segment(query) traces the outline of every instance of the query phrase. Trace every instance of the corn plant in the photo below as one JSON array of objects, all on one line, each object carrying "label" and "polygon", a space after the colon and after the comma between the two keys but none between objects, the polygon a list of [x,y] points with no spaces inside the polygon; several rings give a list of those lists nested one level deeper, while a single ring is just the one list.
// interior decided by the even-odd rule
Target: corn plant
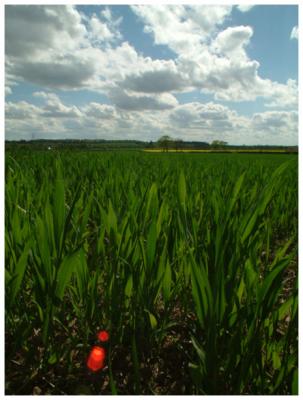
[{"label": "corn plant", "polygon": [[[183,382],[185,391],[176,394],[297,394],[298,373],[297,321],[298,317],[297,261],[298,215],[297,160],[295,155],[185,154],[152,154],[141,152],[112,152],[32,151],[12,149],[6,155],[5,208],[5,298],[6,370],[7,394],[31,394],[37,384],[52,394],[159,394],[159,386],[154,369],[168,368],[165,353],[169,347],[178,358],[170,360],[172,368],[158,373],[168,377],[161,394],[170,394],[169,379]],[[98,329],[106,329],[111,333],[107,356],[108,368],[100,375],[89,376],[85,361]],[[109,384],[103,387],[100,383],[108,380]]]}]

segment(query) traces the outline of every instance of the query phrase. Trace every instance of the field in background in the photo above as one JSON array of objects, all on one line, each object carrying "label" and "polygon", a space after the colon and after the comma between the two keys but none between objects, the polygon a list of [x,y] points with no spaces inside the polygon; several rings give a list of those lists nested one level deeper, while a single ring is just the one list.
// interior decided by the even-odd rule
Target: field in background
[{"label": "field in background", "polygon": [[164,152],[175,153],[239,153],[237,154],[244,153],[249,153],[280,154],[284,154],[295,153],[295,151],[291,150],[292,151],[285,149],[170,149],[164,150],[166,149],[144,149],[145,152],[156,153]]},{"label": "field in background", "polygon": [[[90,152],[16,150],[12,147],[5,155],[5,294],[6,394],[296,394],[298,383],[297,307],[298,161],[296,155],[236,154],[153,154],[141,151],[125,152]],[[95,374],[87,370],[86,359],[99,329],[109,330],[110,338],[105,369]]]}]

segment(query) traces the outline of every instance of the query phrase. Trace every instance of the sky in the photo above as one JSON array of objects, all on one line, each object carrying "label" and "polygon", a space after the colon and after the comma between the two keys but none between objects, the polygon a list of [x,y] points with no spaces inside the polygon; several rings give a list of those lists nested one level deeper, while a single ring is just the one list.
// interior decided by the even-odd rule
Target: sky
[{"label": "sky", "polygon": [[223,5],[219,6],[193,5],[107,5],[78,6],[70,5],[5,5],[5,136],[7,140],[56,139],[129,139],[153,141],[164,135],[184,140],[206,141],[223,140],[230,144],[267,145],[298,145],[298,7],[294,5]]}]

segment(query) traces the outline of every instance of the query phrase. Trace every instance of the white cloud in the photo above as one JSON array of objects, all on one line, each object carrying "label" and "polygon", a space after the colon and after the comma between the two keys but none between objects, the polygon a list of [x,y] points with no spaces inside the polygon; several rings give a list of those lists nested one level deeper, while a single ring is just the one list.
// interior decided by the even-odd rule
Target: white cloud
[{"label": "white cloud", "polygon": [[6,5],[5,10],[5,41],[6,55],[8,56],[31,60],[51,59],[53,55],[73,50],[87,43],[86,36],[87,32],[85,26],[81,21],[81,17],[72,5],[60,6],[55,6],[51,5],[47,6],[37,5]]},{"label": "white cloud", "polygon": [[131,71],[133,72],[139,71],[146,62],[152,60],[149,58],[145,58],[139,55],[135,49],[127,42],[123,42],[118,46],[114,48],[110,47],[103,51],[99,51],[98,58],[98,67],[99,77],[105,81],[106,81],[107,86],[124,79],[127,74]]},{"label": "white cloud", "polygon": [[[259,75],[259,62],[250,58],[249,51],[253,38],[253,28],[248,26],[225,27],[231,15],[232,6],[155,5],[131,6],[134,12],[144,25],[144,31],[151,35],[156,45],[165,45],[176,54],[171,60],[155,59],[141,55],[130,43],[124,41],[120,32],[121,18],[116,18],[109,7],[90,16],[80,13],[75,6],[10,6],[6,7],[6,94],[10,93],[10,88],[19,83],[30,82],[41,86],[41,91],[35,94],[45,100],[40,108],[28,102],[6,103],[7,135],[17,135],[18,129],[28,135],[34,132],[56,137],[86,134],[91,138],[100,135],[120,137],[135,137],[139,133],[153,139],[167,131],[170,135],[205,140],[219,139],[244,143],[246,134],[253,141],[251,134],[257,126],[258,135],[275,134],[276,141],[286,137],[290,142],[297,134],[292,112],[297,108],[298,98],[297,82],[290,79],[285,83],[264,79]],[[63,104],[59,97],[46,91],[54,89],[74,91],[84,89],[105,93],[112,105],[93,102],[81,107]],[[272,109],[251,119],[242,117],[227,107],[216,103],[220,101],[252,101],[263,97],[266,107]],[[214,102],[179,104],[174,95],[195,90],[213,96]],[[239,11],[246,12],[250,6],[238,6]],[[297,37],[297,27],[294,27],[291,36]],[[287,134],[286,126],[291,133]]]},{"label": "white cloud", "polygon": [[155,44],[167,45],[178,54],[191,54],[195,52],[200,44],[206,42],[211,33],[220,25],[221,25],[230,14],[233,6],[206,6],[174,5],[155,5],[151,6],[141,5],[136,6],[132,6],[132,9],[145,24],[144,31],[153,35]]},{"label": "white cloud", "polygon": [[182,128],[198,130],[205,133],[218,134],[218,130],[222,130],[229,131],[233,129],[237,123],[237,119],[238,117],[236,113],[228,108],[222,105],[210,102],[205,104],[196,102],[180,105],[170,112],[169,118],[174,125],[179,128]]},{"label": "white cloud", "polygon": [[36,92],[32,95],[45,99],[45,106],[41,110],[41,116],[49,118],[75,118],[83,116],[81,112],[76,106],[68,106],[64,105],[56,94],[44,92]]},{"label": "white cloud", "polygon": [[87,29],[81,19],[80,15],[74,7],[70,5],[63,6],[19,5],[15,6],[7,5],[5,9],[6,13],[5,26],[6,72],[15,82],[23,80],[47,87],[70,88],[82,86],[84,82],[93,76],[95,70],[92,62],[82,50],[90,46]]},{"label": "white cloud", "polygon": [[254,7],[255,7],[254,5],[244,4],[240,4],[242,5],[237,5],[237,9],[242,12],[244,13],[249,11]]},{"label": "white cloud", "polygon": [[[81,107],[70,106],[62,103],[61,99],[55,94],[47,92],[38,92],[34,95],[43,99],[44,103],[39,107],[27,102],[6,102],[6,139],[22,138],[26,139],[37,138],[83,138],[83,131],[86,138],[110,138],[123,139],[138,138],[139,131],[141,140],[156,140],[165,132],[174,137],[179,137],[185,140],[197,140],[210,142],[215,139],[224,140],[232,144],[257,144],[255,142],[271,144],[296,144],[298,128],[298,113],[294,111],[270,111],[254,114],[251,118],[242,116],[228,107],[217,103],[211,102],[205,104],[197,102],[177,105],[171,108],[157,106],[154,110],[140,108],[134,99],[131,100],[135,106],[126,110],[115,106],[93,102]],[[153,97],[150,101],[157,101]]]},{"label": "white cloud", "polygon": [[298,26],[294,26],[292,29],[290,36],[290,39],[294,39],[298,40]]},{"label": "white cloud", "polygon": [[212,48],[219,54],[223,54],[230,58],[234,58],[238,60],[242,59],[246,60],[248,58],[246,53],[244,47],[247,46],[253,34],[252,28],[248,26],[239,26],[235,27],[230,27],[219,33],[215,39],[212,44]]},{"label": "white cloud", "polygon": [[7,96],[11,94],[12,94],[12,89],[8,86],[6,84],[5,89],[5,96]]},{"label": "white cloud", "polygon": [[[195,89],[213,95],[215,100],[238,101],[253,100],[260,96],[266,98],[268,106],[273,107],[279,106],[296,107],[295,84],[283,84],[263,79],[258,75],[259,63],[255,60],[251,60],[246,51],[253,34],[252,28],[248,26],[229,27],[222,31],[218,29],[230,15],[232,6],[215,6],[163,5],[149,6],[145,5],[131,7],[137,15],[145,24],[145,30],[153,35],[155,43],[167,45],[178,54],[174,60],[156,60],[140,55],[133,46],[126,42],[119,43],[121,35],[118,29],[122,18],[115,19],[108,7],[101,12],[90,17],[81,15],[74,6],[6,6],[6,73],[11,82],[28,81],[46,88],[68,90],[86,89],[103,92],[122,108],[126,109],[147,108],[155,109],[175,106],[174,93],[181,92],[189,92]],[[156,96],[162,94],[166,94],[166,98]],[[137,96],[143,92],[146,96]],[[9,80],[6,85],[11,86]]]},{"label": "white cloud", "polygon": [[114,107],[110,105],[97,103],[96,102],[92,102],[85,106],[82,110],[83,112],[86,117],[91,117],[99,119],[112,119],[117,117],[117,113],[115,107]]},{"label": "white cloud", "polygon": [[[264,95],[262,83],[262,79],[258,77],[258,70],[259,66],[258,62],[249,60],[230,58],[213,54],[207,50],[197,55],[196,59],[191,59],[183,58],[179,60],[180,69],[190,77],[191,81],[189,85],[193,87],[198,88],[205,93],[213,94],[215,99],[219,100],[234,101],[253,100],[258,95]],[[255,91],[258,86],[259,88],[258,92]]]},{"label": "white cloud", "polygon": [[[83,132],[85,132],[85,138],[131,139],[138,139],[138,132],[142,133],[148,141],[151,138],[156,139],[160,136],[164,125],[162,118],[164,112],[164,119],[166,119],[166,110],[162,110],[158,103],[159,110],[139,110],[138,105],[132,110],[123,110],[110,105],[92,102],[82,107],[68,106],[62,103],[61,99],[57,95],[47,92],[36,92],[34,97],[41,97],[45,103],[38,107],[27,102],[8,102],[6,105],[6,139],[10,140],[19,139],[49,138],[53,139],[76,138],[83,138]],[[160,113],[158,118],[155,118],[155,113]]]},{"label": "white cloud", "polygon": [[128,74],[120,84],[124,88],[138,92],[152,93],[156,93],[176,91],[184,89],[184,87],[188,85],[188,77],[184,76],[181,71],[179,71],[174,61],[159,60],[151,61],[145,62],[137,72],[135,73]]},{"label": "white cloud", "polygon": [[270,101],[265,103],[266,107],[275,108],[291,108],[296,109],[298,106],[298,86],[296,80],[289,79],[286,84],[281,84],[277,82],[268,81],[269,91],[270,91],[267,97]]},{"label": "white cloud", "polygon": [[91,30],[91,35],[93,40],[100,42],[111,40],[114,38],[114,35],[110,30],[106,24],[102,23],[95,13],[91,18],[89,22]]},{"label": "white cloud", "polygon": [[33,118],[37,117],[36,116],[41,114],[41,109],[38,107],[25,101],[22,101],[18,102],[7,102],[5,105],[5,115],[6,119],[18,119],[25,120]]},{"label": "white cloud", "polygon": [[[259,77],[259,63],[255,60],[251,60],[247,53],[246,48],[250,43],[253,33],[252,27],[248,26],[229,27],[219,32],[219,27],[229,16],[231,11],[230,7],[194,6],[158,6],[132,6],[133,10],[145,24],[145,31],[153,35],[155,44],[166,45],[176,52],[177,56],[174,61],[177,69],[163,72],[171,86],[166,90],[177,91],[190,91],[194,89],[199,89],[205,93],[213,95],[215,100],[236,101],[252,101],[259,97],[267,98],[268,105],[279,107],[297,107],[295,94],[296,90],[295,85],[283,84]],[[128,84],[136,91],[138,86],[143,87],[143,83],[140,77],[130,77]],[[173,86],[174,76],[179,77],[179,85]],[[156,84],[145,84],[145,92],[152,86],[157,88]],[[151,82],[154,75],[150,72]],[[165,88],[165,82],[162,87]]]},{"label": "white cloud", "polygon": [[101,12],[99,17],[95,12],[91,18],[86,18],[89,26],[89,37],[90,41],[94,44],[102,45],[104,43],[106,44],[118,42],[122,37],[122,36],[119,30],[119,26],[122,21],[122,17],[115,20],[109,8],[107,7]]},{"label": "white cloud", "polygon": [[[104,10],[101,11],[101,17],[104,18],[111,27],[118,27],[121,23],[123,21],[123,17],[121,16],[115,19],[109,7],[105,7]],[[120,36],[120,32],[118,32],[119,37]]]},{"label": "white cloud", "polygon": [[132,92],[121,89],[117,87],[112,89],[109,93],[109,97],[116,106],[121,109],[126,110],[159,110],[170,109],[177,106],[178,102],[176,98],[172,95],[167,93],[162,94],[148,95],[142,95]]},{"label": "white cloud", "polygon": [[169,112],[169,120],[175,129],[177,136],[190,138],[191,139],[211,141],[217,139],[236,144],[255,144],[259,143],[268,144],[286,144],[293,145],[297,143],[298,129],[298,113],[295,111],[271,111],[256,113],[251,118],[242,116],[230,108],[212,102],[203,104],[197,102],[180,105]]},{"label": "white cloud", "polygon": [[288,137],[296,138],[298,131],[298,113],[295,111],[267,111],[269,112],[258,113],[254,114],[251,120],[252,129],[260,132],[267,136],[268,135],[279,136],[284,135],[285,139]]},{"label": "white cloud", "polygon": [[[99,89],[103,80],[107,78],[102,76],[102,65],[107,56],[106,49],[122,38],[118,28],[122,18],[115,20],[109,12],[104,11],[99,18],[96,14],[89,18],[79,13],[75,7],[70,5],[64,6],[16,6],[6,5],[5,31],[6,51],[6,74],[16,82],[23,80],[50,88],[73,89],[88,87]],[[104,49],[100,48],[99,44],[104,44]]]},{"label": "white cloud", "polygon": [[95,66],[88,60],[77,58],[79,57],[70,56],[61,61],[37,62],[24,62],[13,66],[13,71],[16,76],[21,77],[25,80],[39,85],[51,88],[71,89],[84,87],[93,76],[95,72]]}]

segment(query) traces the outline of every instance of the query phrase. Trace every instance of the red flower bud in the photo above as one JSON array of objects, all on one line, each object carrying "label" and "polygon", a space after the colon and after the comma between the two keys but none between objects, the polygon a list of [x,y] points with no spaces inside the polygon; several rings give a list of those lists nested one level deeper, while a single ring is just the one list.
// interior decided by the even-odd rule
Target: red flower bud
[{"label": "red flower bud", "polygon": [[97,336],[98,336],[98,338],[101,342],[105,342],[109,340],[109,333],[107,331],[103,330],[104,331],[100,331]]},{"label": "red flower bud", "polygon": [[95,372],[103,368],[106,355],[105,349],[101,347],[97,346],[94,346],[91,351],[88,358],[87,363],[87,367],[91,370]]}]

